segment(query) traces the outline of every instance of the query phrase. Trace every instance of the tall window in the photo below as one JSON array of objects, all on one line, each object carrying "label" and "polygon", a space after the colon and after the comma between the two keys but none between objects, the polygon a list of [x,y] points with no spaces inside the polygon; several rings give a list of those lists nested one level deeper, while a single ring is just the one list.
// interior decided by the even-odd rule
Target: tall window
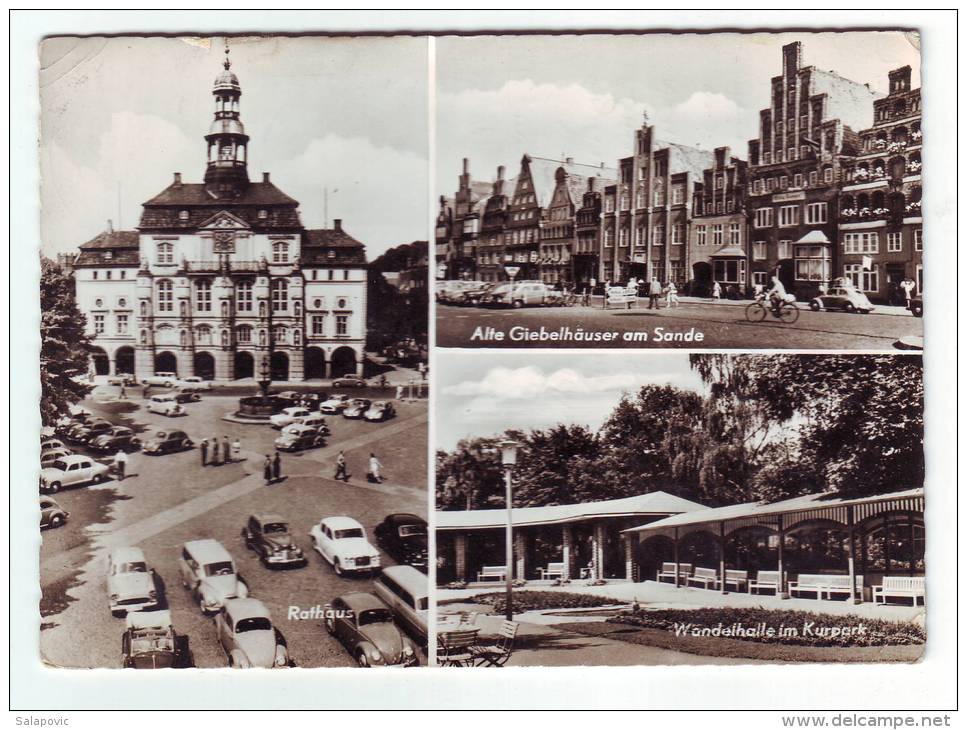
[{"label": "tall window", "polygon": [[739,223],[731,223],[729,229],[729,243],[732,245],[741,245],[741,228]]},{"label": "tall window", "polygon": [[286,328],[282,325],[274,325],[271,330],[272,343],[277,344],[287,344],[287,337]]},{"label": "tall window", "polygon": [[320,336],[324,335],[324,327],[325,315],[313,315],[311,318],[311,334],[314,336]]},{"label": "tall window", "polygon": [[680,245],[685,243],[685,228],[684,224],[674,224],[672,228],[672,245]]},{"label": "tall window", "polygon": [[829,251],[825,246],[796,246],[795,279],[803,281],[829,281],[831,272],[831,265]]},{"label": "tall window", "polygon": [[94,331],[95,335],[100,335],[104,333],[105,329],[105,315],[101,314],[95,314],[93,318],[94,322]]},{"label": "tall window", "polygon": [[253,308],[253,284],[251,281],[244,280],[237,282],[236,289],[236,307],[238,312],[251,312]]},{"label": "tall window", "polygon": [[862,233],[848,233],[844,235],[844,253],[849,254],[874,254],[878,253],[878,233],[874,232],[864,232]]},{"label": "tall window", "polygon": [[755,210],[755,228],[765,228],[773,226],[773,208],[759,208]]},{"label": "tall window", "polygon": [[799,206],[781,206],[779,209],[779,227],[785,227],[794,226],[798,224],[799,220]]},{"label": "tall window", "polygon": [[893,253],[902,252],[902,232],[892,232],[887,234],[887,251]]},{"label": "tall window", "polygon": [[923,233],[922,229],[914,229],[914,251],[923,251],[922,243]]},{"label": "tall window", "polygon": [[788,239],[778,241],[778,259],[790,259],[792,256],[792,241]]},{"label": "tall window", "polygon": [[158,280],[157,287],[157,304],[159,312],[174,312],[173,299],[173,286],[171,281],[166,279]]},{"label": "tall window", "polygon": [[251,343],[253,328],[249,325],[241,325],[236,330],[236,335],[238,343]]},{"label": "tall window", "polygon": [[[685,192],[683,185],[674,185],[672,188],[672,204],[680,204],[684,202]],[[718,187],[721,187],[722,178],[717,178]]]},{"label": "tall window", "polygon": [[806,224],[823,224],[827,222],[827,216],[828,204],[823,202],[818,203],[811,203],[806,206]]},{"label": "tall window", "polygon": [[665,201],[665,193],[663,188],[656,180],[656,187],[654,191],[654,206],[660,206],[664,205]]},{"label": "tall window", "polygon": [[336,315],[336,335],[348,335],[349,319],[349,315],[344,314]]},{"label": "tall window", "polygon": [[212,331],[210,327],[206,325],[201,325],[196,328],[196,343],[200,345],[212,345]]},{"label": "tall window", "polygon": [[284,241],[277,241],[272,244],[272,262],[278,264],[289,263],[289,244]]},{"label": "tall window", "polygon": [[120,335],[124,335],[128,334],[128,314],[116,314],[116,334]]},{"label": "tall window", "polygon": [[809,173],[809,186],[816,186],[818,183],[818,172],[814,170]]},{"label": "tall window", "polygon": [[714,224],[713,227],[713,245],[719,247],[723,245],[723,224]]},{"label": "tall window", "polygon": [[172,264],[174,261],[174,247],[172,243],[166,242],[158,242],[156,249],[156,264]]},{"label": "tall window", "polygon": [[629,243],[630,232],[628,227],[622,226],[619,232],[619,247],[627,247]]},{"label": "tall window", "polygon": [[704,225],[698,225],[697,228],[697,246],[703,246],[707,245],[707,227]]},{"label": "tall window", "polygon": [[201,312],[211,312],[212,304],[211,280],[203,279],[197,281],[195,285],[196,305],[196,311]]},{"label": "tall window", "polygon": [[665,228],[663,224],[656,224],[653,229],[653,245],[664,245],[665,241]]},{"label": "tall window", "polygon": [[607,249],[613,247],[614,243],[614,232],[613,228],[606,228],[604,238],[604,245]]},{"label": "tall window", "polygon": [[879,290],[878,283],[878,266],[873,266],[872,270],[868,270],[864,269],[862,264],[848,264],[844,266],[844,273],[853,283],[857,289],[867,292],[876,292]]},{"label": "tall window", "polygon": [[766,242],[762,241],[755,241],[753,244],[753,260],[766,260]]},{"label": "tall window", "polygon": [[274,279],[271,285],[271,299],[273,312],[288,312],[288,282],[284,279]]}]

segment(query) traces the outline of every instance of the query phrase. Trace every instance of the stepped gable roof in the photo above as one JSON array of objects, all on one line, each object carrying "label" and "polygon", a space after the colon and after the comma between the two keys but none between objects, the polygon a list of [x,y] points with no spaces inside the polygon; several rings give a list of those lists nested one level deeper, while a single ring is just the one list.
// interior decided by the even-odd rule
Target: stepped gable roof
[{"label": "stepped gable roof", "polygon": [[[291,229],[301,227],[297,209],[298,202],[281,191],[271,182],[250,182],[238,197],[227,199],[214,197],[202,183],[179,183],[175,182],[144,204],[139,228],[189,229],[196,228],[206,221],[218,210],[228,210],[256,229]],[[182,220],[179,213],[183,210],[188,210],[188,220]],[[258,213],[261,209],[267,212],[267,218],[259,218]]]},{"label": "stepped gable roof", "polygon": [[80,252],[74,262],[74,266],[136,266],[140,264],[139,251],[139,231],[103,231],[89,241],[80,246]]},{"label": "stepped gable roof", "polygon": [[366,264],[365,245],[347,233],[341,227],[329,229],[308,229],[303,232],[300,261],[303,266],[362,264]]}]

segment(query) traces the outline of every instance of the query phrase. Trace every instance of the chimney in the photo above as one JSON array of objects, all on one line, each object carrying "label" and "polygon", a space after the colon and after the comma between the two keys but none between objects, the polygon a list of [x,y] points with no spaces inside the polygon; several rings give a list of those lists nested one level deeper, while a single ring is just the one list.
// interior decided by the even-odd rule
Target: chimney
[{"label": "chimney", "polygon": [[333,221],[334,230],[339,231],[343,230],[342,229],[342,220],[339,218],[335,218]]},{"label": "chimney", "polygon": [[107,222],[106,232],[110,234],[114,232],[113,225],[113,221],[110,219],[108,219]]},{"label": "chimney", "polygon": [[270,181],[270,173],[268,172],[264,172],[262,173],[263,179],[263,183],[269,183]]},{"label": "chimney", "polygon": [[802,43],[797,41],[786,45],[782,47],[783,61],[783,70],[785,78],[790,78],[796,75],[802,64]]},{"label": "chimney", "polygon": [[504,180],[505,168],[503,165],[499,165],[497,169],[497,179],[500,180]]},{"label": "chimney", "polygon": [[469,172],[469,159],[467,158],[463,158],[462,163],[463,161],[463,174],[468,174]]},{"label": "chimney", "polygon": [[182,184],[181,173],[179,172],[175,172],[173,173],[174,179],[174,185],[179,186]]}]

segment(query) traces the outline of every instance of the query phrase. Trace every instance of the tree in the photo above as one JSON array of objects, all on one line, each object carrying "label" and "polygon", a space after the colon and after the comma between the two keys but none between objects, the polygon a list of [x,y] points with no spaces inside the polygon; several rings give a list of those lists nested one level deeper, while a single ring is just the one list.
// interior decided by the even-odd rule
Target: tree
[{"label": "tree", "polygon": [[559,424],[547,430],[533,430],[521,439],[521,447],[514,479],[514,506],[532,506],[555,505],[598,500],[610,498],[605,491],[595,488],[584,479],[575,484],[574,477],[585,476],[587,465],[596,463],[600,455],[600,448],[597,436],[582,426]]},{"label": "tree", "polygon": [[86,333],[86,319],[76,306],[73,278],[64,273],[60,266],[50,259],[42,258],[40,289],[41,311],[41,346],[40,361],[41,395],[40,407],[42,423],[47,426],[51,425],[68,412],[70,406],[80,401],[89,393],[91,386],[79,380],[89,373],[89,357],[90,339]]},{"label": "tree", "polygon": [[462,510],[496,508],[504,506],[504,485],[497,438],[474,438],[461,440],[452,452],[438,451],[436,462],[437,508],[443,510]]}]

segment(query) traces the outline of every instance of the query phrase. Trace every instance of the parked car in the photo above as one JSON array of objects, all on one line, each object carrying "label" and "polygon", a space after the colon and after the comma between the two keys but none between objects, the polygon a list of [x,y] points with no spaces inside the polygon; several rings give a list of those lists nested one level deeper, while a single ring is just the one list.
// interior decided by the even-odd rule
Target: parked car
[{"label": "parked car", "polygon": [[159,611],[137,612],[127,613],[126,628],[121,641],[121,662],[123,668],[133,669],[189,668],[195,666],[187,635],[178,634],[174,631],[169,609]]},{"label": "parked car", "polygon": [[97,419],[81,425],[71,430],[68,435],[68,439],[76,443],[84,444],[90,442],[99,435],[110,432],[114,426],[111,422],[101,419]]},{"label": "parked car", "polygon": [[334,387],[358,387],[362,388],[367,386],[367,381],[361,377],[353,375],[345,375],[331,381]]},{"label": "parked car", "polygon": [[827,292],[812,299],[809,304],[810,309],[817,311],[824,309],[840,309],[846,312],[858,311],[864,313],[872,311],[874,307],[865,294],[855,289],[843,287],[831,287]]},{"label": "parked car", "polygon": [[172,372],[156,372],[154,375],[146,377],[141,381],[142,385],[160,386],[170,388],[174,386],[178,381],[177,373]]},{"label": "parked car", "polygon": [[228,667],[243,669],[255,667],[262,668],[275,668],[293,666],[289,658],[287,644],[281,632],[273,625],[270,612],[262,602],[253,598],[233,598],[227,600],[215,616],[214,623],[217,637],[228,658]]},{"label": "parked car", "polygon": [[396,415],[395,408],[391,402],[387,401],[375,401],[370,406],[363,414],[363,418],[367,421],[376,422],[388,420]]},{"label": "parked car", "polygon": [[289,429],[293,429],[299,426],[307,426],[315,429],[322,436],[330,436],[330,429],[324,416],[318,413],[314,413],[309,416],[304,418],[300,424],[293,424],[282,429],[283,434]]},{"label": "parked car", "polygon": [[375,593],[392,611],[397,623],[413,636],[422,642],[426,641],[428,630],[428,576],[410,565],[386,566],[373,583]]},{"label": "parked car", "polygon": [[328,391],[320,390],[301,393],[300,404],[301,405],[312,411],[318,411],[320,404],[328,399]]},{"label": "parked car", "polygon": [[128,613],[158,607],[158,599],[154,572],[148,568],[143,551],[136,547],[123,547],[114,549],[108,556],[107,583],[110,611],[116,617],[124,616]]},{"label": "parked car", "polygon": [[115,426],[111,430],[96,437],[90,441],[89,446],[92,450],[101,453],[114,453],[119,450],[128,451],[134,451],[138,449],[140,445],[140,440],[129,427]]},{"label": "parked car", "polygon": [[285,402],[293,406],[298,406],[301,399],[301,393],[294,391],[284,391],[274,394],[274,398],[279,402]]},{"label": "parked car", "polygon": [[271,425],[276,429],[280,429],[291,424],[298,423],[310,415],[310,411],[302,406],[295,406],[285,408],[279,413],[272,415],[270,418]]},{"label": "parked car", "polygon": [[233,598],[244,598],[249,596],[248,586],[237,573],[234,561],[226,549],[214,539],[203,539],[185,542],[178,562],[183,586],[190,591],[204,614],[211,614],[220,610],[226,600]]},{"label": "parked car", "polygon": [[152,396],[148,402],[147,411],[171,417],[186,415],[186,411],[173,394],[160,395]]},{"label": "parked car", "polygon": [[356,659],[359,667],[388,666],[398,666],[413,667],[419,664],[416,647],[408,637],[404,636],[394,622],[391,610],[374,594],[362,592],[352,592],[340,596],[327,605],[324,622],[327,632],[337,638]]},{"label": "parked car", "polygon": [[55,462],[73,454],[71,450],[64,448],[55,448],[46,450],[41,453],[41,461],[40,459],[41,468],[44,469],[52,466]]},{"label": "parked car", "polygon": [[117,386],[124,385],[126,386],[135,384],[137,382],[135,376],[129,373],[121,373],[113,375],[109,375],[106,381],[108,385],[113,385]]},{"label": "parked car", "polygon": [[66,444],[60,438],[45,438],[41,440],[41,452],[42,454],[49,451],[67,448]]},{"label": "parked car", "polygon": [[344,394],[332,394],[328,400],[320,404],[319,409],[320,413],[333,414],[338,414],[349,405],[350,397]]},{"label": "parked car", "polygon": [[181,404],[200,401],[204,389],[194,385],[180,385],[173,394],[177,403]]},{"label": "parked car", "polygon": [[412,513],[395,513],[387,516],[374,530],[374,534],[377,544],[398,562],[420,568],[425,568],[427,564],[427,521]]},{"label": "parked car", "polygon": [[326,442],[325,436],[316,429],[312,427],[299,424],[294,424],[287,427],[279,437],[274,440],[275,449],[292,452],[312,448],[324,446]]},{"label": "parked car", "polygon": [[187,387],[194,388],[200,391],[212,390],[212,385],[211,381],[205,380],[199,376],[188,376],[179,380],[182,387]]},{"label": "parked car", "polygon": [[295,543],[290,533],[288,523],[279,515],[272,513],[260,513],[249,517],[241,533],[246,546],[257,554],[265,567],[304,567],[308,562],[303,552]]},{"label": "parked car", "polygon": [[178,430],[172,430],[170,431],[162,430],[156,432],[143,443],[143,453],[153,455],[157,455],[192,449],[194,444],[184,431]]},{"label": "parked car", "polygon": [[40,524],[41,529],[46,528],[56,528],[66,523],[70,514],[65,510],[53,499],[49,497],[40,497],[39,504],[41,513]]},{"label": "parked car", "polygon": [[343,417],[350,419],[361,419],[365,413],[369,408],[371,404],[371,400],[358,398],[352,400],[342,413]]},{"label": "parked car", "polygon": [[923,298],[921,294],[912,298],[910,304],[909,308],[912,314],[916,317],[923,317]]},{"label": "parked car", "polygon": [[78,486],[91,483],[99,483],[105,481],[109,474],[109,467],[83,455],[70,455],[56,461],[50,466],[41,470],[40,483],[40,491],[54,493],[65,487]]},{"label": "parked car", "polygon": [[313,542],[313,548],[332,566],[335,573],[340,576],[347,572],[355,573],[362,572],[372,573],[379,569],[380,559],[378,551],[367,541],[365,531],[359,522],[347,516],[335,516],[323,519],[311,529],[309,534]]},{"label": "parked car", "polygon": [[465,287],[454,299],[455,303],[466,306],[478,306],[484,299],[498,284],[485,282],[473,282],[473,286]]}]

